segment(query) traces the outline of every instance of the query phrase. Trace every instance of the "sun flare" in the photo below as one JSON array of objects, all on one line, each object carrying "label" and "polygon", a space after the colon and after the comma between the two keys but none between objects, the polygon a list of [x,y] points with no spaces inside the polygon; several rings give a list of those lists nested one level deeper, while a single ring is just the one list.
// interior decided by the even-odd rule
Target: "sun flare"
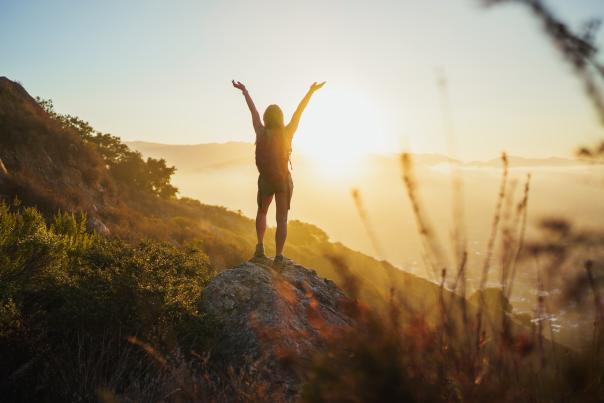
[{"label": "sun flare", "polygon": [[387,136],[383,121],[378,110],[367,98],[349,92],[330,89],[316,95],[313,100],[313,104],[306,113],[305,119],[299,133],[295,139],[295,148],[300,150],[303,154],[311,158],[317,169],[322,173],[339,176],[353,176],[359,172],[362,167],[364,158],[370,153],[384,152],[388,151]]}]

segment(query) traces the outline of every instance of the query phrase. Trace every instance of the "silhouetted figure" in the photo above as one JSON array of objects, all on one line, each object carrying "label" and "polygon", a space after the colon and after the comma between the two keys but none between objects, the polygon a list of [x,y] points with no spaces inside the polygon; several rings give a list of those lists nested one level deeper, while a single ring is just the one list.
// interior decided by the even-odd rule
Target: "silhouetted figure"
[{"label": "silhouetted figure", "polygon": [[269,105],[266,109],[263,116],[263,124],[254,103],[245,86],[240,82],[232,81],[233,86],[242,91],[252,115],[253,126],[256,134],[256,148],[255,155],[256,165],[259,171],[257,201],[258,207],[256,219],[257,244],[254,257],[266,258],[264,251],[263,241],[266,228],[266,218],[269,207],[274,197],[276,201],[276,214],[277,228],[275,240],[276,244],[276,255],[273,263],[274,267],[282,268],[284,264],[283,250],[287,234],[287,221],[293,190],[293,183],[288,164],[291,151],[292,138],[298,126],[301,115],[314,92],[322,87],[325,83],[313,83],[295,111],[289,124],[285,126],[283,113],[278,105]]}]

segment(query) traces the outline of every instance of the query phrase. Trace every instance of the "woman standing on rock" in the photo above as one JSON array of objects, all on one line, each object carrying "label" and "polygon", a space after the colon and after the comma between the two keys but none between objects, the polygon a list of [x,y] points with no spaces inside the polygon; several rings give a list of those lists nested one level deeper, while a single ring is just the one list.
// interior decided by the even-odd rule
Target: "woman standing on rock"
[{"label": "woman standing on rock", "polygon": [[325,83],[313,83],[294,113],[289,124],[285,125],[283,113],[279,106],[272,104],[267,107],[263,116],[263,124],[254,103],[245,86],[240,82],[232,81],[233,86],[242,91],[252,116],[252,121],[256,136],[255,162],[259,172],[257,199],[258,208],[256,218],[257,247],[253,257],[266,258],[264,251],[263,241],[266,228],[266,218],[269,207],[274,197],[276,202],[276,215],[277,227],[275,239],[276,245],[276,253],[273,263],[274,267],[283,268],[284,264],[283,250],[287,234],[287,221],[293,190],[293,183],[288,164],[293,136],[298,126],[301,115],[314,92],[322,87]]}]

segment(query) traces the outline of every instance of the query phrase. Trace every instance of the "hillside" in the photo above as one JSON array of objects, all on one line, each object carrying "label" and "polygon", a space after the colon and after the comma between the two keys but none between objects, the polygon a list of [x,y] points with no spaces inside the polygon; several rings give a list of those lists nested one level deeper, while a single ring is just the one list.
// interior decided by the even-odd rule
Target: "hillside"
[{"label": "hillside", "polygon": [[59,209],[88,211],[92,217],[99,217],[99,207],[114,204],[117,199],[111,180],[102,166],[102,161],[98,154],[76,134],[67,130],[63,130],[58,122],[52,120],[39,104],[30,96],[20,84],[11,81],[4,77],[0,77],[0,157],[6,172],[0,172],[0,195],[7,199],[17,196],[37,206],[46,213],[51,213]]},{"label": "hillside", "polygon": [[[24,204],[37,207],[50,218],[57,210],[83,211],[106,226],[111,236],[132,241],[149,238],[181,245],[194,245],[207,254],[214,268],[221,270],[248,259],[255,244],[254,220],[220,206],[210,206],[188,198],[162,198],[122,183],[104,166],[96,144],[81,137],[73,129],[62,127],[19,84],[2,77],[0,81],[0,156],[9,173],[0,184],[0,193],[5,200],[12,200],[17,196]],[[393,266],[356,252],[339,243],[330,242],[325,232],[315,226],[296,221],[290,223],[286,254],[305,266],[315,268],[321,276],[338,280],[338,269],[332,260],[334,256],[344,260],[350,271],[363,280],[363,289],[372,300],[385,296],[391,285],[390,278],[397,278],[397,288],[410,289],[420,295],[433,288],[432,284],[418,277],[402,272]],[[206,154],[209,166],[220,161],[215,150]],[[249,148],[247,144],[231,144],[243,153]],[[274,229],[268,229],[267,240],[274,239]],[[267,245],[269,254],[273,252],[272,242]]]}]

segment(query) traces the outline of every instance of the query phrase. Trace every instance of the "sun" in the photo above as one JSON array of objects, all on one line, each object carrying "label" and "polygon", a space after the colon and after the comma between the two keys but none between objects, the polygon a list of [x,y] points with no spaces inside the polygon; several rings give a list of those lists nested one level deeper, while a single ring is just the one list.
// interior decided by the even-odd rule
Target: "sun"
[{"label": "sun", "polygon": [[294,139],[294,148],[310,158],[319,172],[334,176],[354,176],[363,168],[364,158],[370,153],[388,152],[388,146],[384,122],[376,106],[366,98],[348,91],[326,88],[316,93],[312,100],[303,117],[299,132]]}]

